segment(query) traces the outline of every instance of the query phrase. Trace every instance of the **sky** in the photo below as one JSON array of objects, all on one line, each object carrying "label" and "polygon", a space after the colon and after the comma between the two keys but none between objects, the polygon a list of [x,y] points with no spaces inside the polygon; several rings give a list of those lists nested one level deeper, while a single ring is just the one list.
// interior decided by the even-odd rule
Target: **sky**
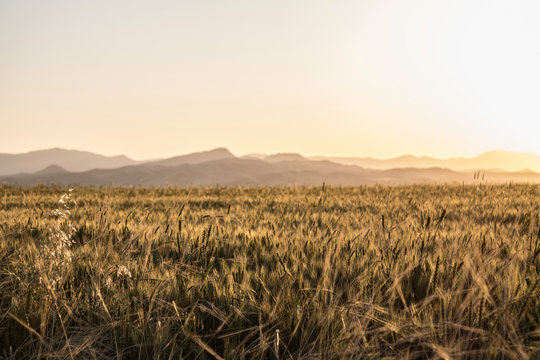
[{"label": "sky", "polygon": [[137,159],[156,158],[227,146],[234,154],[296,152],[308,155],[391,157],[406,154],[442,157],[471,156],[494,149],[540,153],[540,1],[421,0],[273,1],[250,0],[240,1],[156,1],[0,0],[0,152],[13,153],[56,147],[91,151],[108,155],[125,154]]}]

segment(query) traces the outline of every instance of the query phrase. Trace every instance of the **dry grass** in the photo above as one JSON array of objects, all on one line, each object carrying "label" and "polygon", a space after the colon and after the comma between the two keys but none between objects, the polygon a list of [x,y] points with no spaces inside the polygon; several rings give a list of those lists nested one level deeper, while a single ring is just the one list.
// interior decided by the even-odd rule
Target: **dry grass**
[{"label": "dry grass", "polygon": [[[65,218],[50,215],[67,189],[46,187],[23,188],[0,186],[0,358],[144,358],[256,359],[502,358],[515,359],[540,358],[540,186],[527,185],[475,186],[334,187],[166,189],[107,189],[77,188],[73,193],[74,204]],[[51,246],[63,233],[70,238],[61,249],[66,255],[44,256],[44,245]]]}]

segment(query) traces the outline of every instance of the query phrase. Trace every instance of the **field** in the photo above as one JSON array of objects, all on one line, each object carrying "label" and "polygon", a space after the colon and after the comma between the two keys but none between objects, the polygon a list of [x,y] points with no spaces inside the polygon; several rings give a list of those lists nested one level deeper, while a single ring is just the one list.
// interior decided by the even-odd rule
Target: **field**
[{"label": "field", "polygon": [[381,187],[181,188],[144,189],[122,188],[76,188],[72,191],[58,187],[0,187],[0,358],[255,359],[503,358],[514,359],[540,359],[540,185],[470,185]]}]

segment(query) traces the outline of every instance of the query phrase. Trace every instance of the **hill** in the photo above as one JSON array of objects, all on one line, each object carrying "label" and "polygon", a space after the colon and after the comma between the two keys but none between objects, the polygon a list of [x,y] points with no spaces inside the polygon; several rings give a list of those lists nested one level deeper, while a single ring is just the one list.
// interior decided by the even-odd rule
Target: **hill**
[{"label": "hill", "polygon": [[154,165],[165,166],[176,166],[186,164],[194,164],[201,163],[209,161],[229,159],[234,159],[235,157],[228,149],[224,148],[217,148],[212,150],[192,153],[186,155],[182,155],[169,158],[161,160],[150,162]]},{"label": "hill", "polygon": [[[186,163],[174,166],[165,166],[160,162],[129,166],[113,169],[97,169],[81,172],[69,172],[50,169],[36,173],[0,177],[0,183],[30,186],[38,184],[132,186],[211,186],[215,185],[228,186],[242,185],[249,186],[310,185],[319,185],[324,182],[330,185],[358,185],[381,184],[393,185],[404,184],[463,183],[471,183],[475,181],[473,173],[440,168],[403,168],[386,170],[361,168],[357,166],[338,164],[330,161],[300,160],[287,160],[274,162],[252,159],[229,158],[198,163]],[[506,172],[488,171],[482,174],[484,182],[540,182],[540,174],[529,172],[510,173]]]},{"label": "hill", "polygon": [[61,167],[68,171],[75,172],[85,171],[96,168],[103,168],[107,169],[130,165],[137,164],[138,162],[123,155],[115,156],[106,156],[84,151],[60,149],[61,148],[52,148],[54,149],[41,150],[20,154],[0,154],[0,175],[10,175],[22,173],[33,173],[44,169],[52,165]]},{"label": "hill", "polygon": [[292,161],[300,161],[307,160],[306,158],[299,154],[295,153],[279,153],[271,155],[264,157],[265,162],[266,161],[271,162]]},{"label": "hill", "polygon": [[475,157],[469,158],[459,158],[439,159],[431,157],[419,157],[408,155],[387,159],[377,159],[366,157],[328,157],[318,156],[309,158],[315,160],[328,160],[343,164],[360,166],[369,168],[380,169],[405,168],[410,167],[422,168],[435,167],[447,168],[458,171],[469,170],[493,170],[516,171],[531,170],[536,172],[540,172],[540,156],[532,153],[521,153],[505,151],[490,151]]},{"label": "hill", "polygon": [[[0,160],[9,165],[1,167],[0,183],[30,186],[36,184],[138,186],[210,186],[214,185],[231,186],[237,185],[260,186],[285,185],[319,185],[324,182],[331,185],[406,184],[471,183],[477,181],[496,183],[512,181],[517,182],[540,182],[540,174],[529,170],[508,172],[497,168],[536,168],[540,157],[535,155],[496,151],[486,153],[471,159],[457,158],[443,160],[425,157],[420,158],[408,155],[386,160],[363,158],[307,158],[295,153],[280,153],[272,155],[247,156],[238,158],[225,148],[218,148],[212,150],[192,153],[154,161],[138,162],[124,156],[110,157],[79,151],[55,149],[16,155],[1,155]],[[482,170],[480,180],[473,175],[482,167],[493,170]],[[19,174],[13,174],[16,168],[24,172]]]}]

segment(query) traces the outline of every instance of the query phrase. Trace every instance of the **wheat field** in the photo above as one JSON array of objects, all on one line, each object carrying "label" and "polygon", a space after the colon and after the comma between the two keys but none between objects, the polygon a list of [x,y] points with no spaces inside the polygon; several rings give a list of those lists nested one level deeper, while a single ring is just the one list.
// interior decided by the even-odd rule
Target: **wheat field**
[{"label": "wheat field", "polygon": [[153,359],[455,359],[540,359],[540,187],[535,185],[479,185],[334,187],[218,188],[112,188],[0,187],[0,358]]}]

